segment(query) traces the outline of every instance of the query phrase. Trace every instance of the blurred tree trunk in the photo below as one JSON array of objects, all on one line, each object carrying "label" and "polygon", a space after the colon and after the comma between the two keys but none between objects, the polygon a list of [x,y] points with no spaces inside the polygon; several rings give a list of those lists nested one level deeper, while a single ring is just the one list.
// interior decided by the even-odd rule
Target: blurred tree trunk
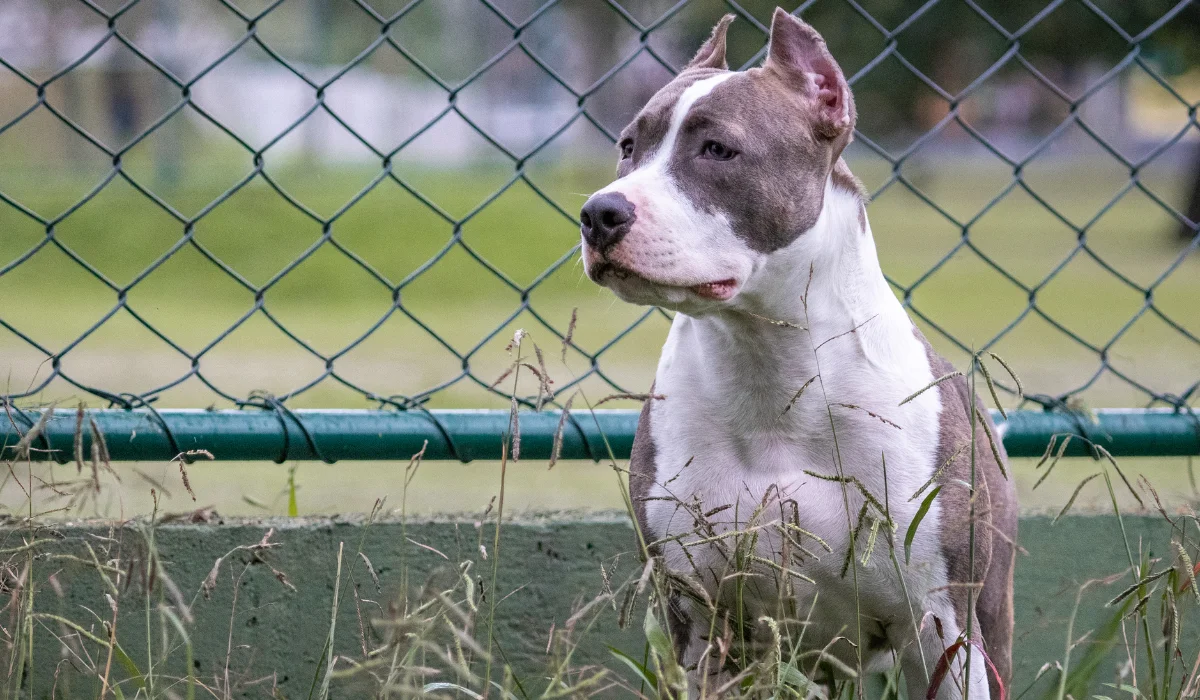
[{"label": "blurred tree trunk", "polygon": [[1194,150],[1194,156],[1192,160],[1192,182],[1189,205],[1185,211],[1185,215],[1192,223],[1191,228],[1185,223],[1180,224],[1179,237],[1185,242],[1189,241],[1200,233],[1200,208],[1200,143]]},{"label": "blurred tree trunk", "polygon": [[[620,60],[618,28],[625,21],[602,1],[580,3],[570,6],[572,17],[571,29],[575,52],[575,75],[585,76],[585,82],[576,85],[576,89],[586,89],[594,81],[599,79]],[[625,94],[618,90],[600,90],[587,98],[586,105],[590,113],[613,130],[619,130],[631,114],[636,111],[635,104],[639,106],[645,102],[653,92],[647,95]]]},{"label": "blurred tree trunk", "polygon": [[[67,38],[71,32],[65,30],[77,28],[81,22],[75,7],[58,7],[50,12],[51,21],[46,29],[45,39],[48,50],[48,65],[55,71],[59,70],[72,58],[70,49],[66,46]],[[83,113],[85,106],[81,98],[80,80],[77,71],[69,71],[56,81],[62,92],[63,110],[66,114],[78,119]],[[93,152],[92,147],[83,140],[75,137],[61,140],[63,147],[61,156],[64,164],[70,166],[78,162]]]},{"label": "blurred tree trunk", "polygon": [[[312,75],[325,76],[324,70],[330,62],[332,42],[332,24],[334,19],[331,4],[328,0],[309,0],[307,16],[307,32],[304,38],[305,43],[303,49],[308,72]],[[320,160],[323,136],[321,125],[324,121],[311,115],[301,126],[303,143],[301,157],[306,165],[314,165]]]},{"label": "blurred tree trunk", "polygon": [[106,94],[108,102],[108,115],[114,144],[118,147],[123,147],[136,136],[140,119],[138,94],[135,83],[135,67],[127,51],[119,49],[113,53],[106,67]]},{"label": "blurred tree trunk", "polygon": [[[182,163],[183,115],[178,115],[158,128],[154,151],[156,181],[160,187],[175,188],[181,180]],[[184,71],[177,48],[180,44],[179,29],[179,8],[173,3],[161,3],[155,6],[155,21],[163,35],[168,38],[167,45],[172,48],[160,59],[168,70],[178,77],[182,75]],[[157,95],[159,113],[165,114],[182,99],[182,93],[174,88],[168,89],[163,88]]]}]

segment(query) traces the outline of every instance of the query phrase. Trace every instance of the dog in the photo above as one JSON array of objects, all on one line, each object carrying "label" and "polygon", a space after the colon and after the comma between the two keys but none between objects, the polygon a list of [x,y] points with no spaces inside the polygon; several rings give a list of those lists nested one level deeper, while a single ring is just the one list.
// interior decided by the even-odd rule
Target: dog
[{"label": "dog", "polygon": [[[763,65],[741,72],[728,70],[725,55],[730,15],[723,18],[691,62],[650,100],[620,135],[617,180],[592,195],[581,210],[582,257],[587,277],[629,302],[676,311],[638,427],[630,461],[629,485],[638,526],[653,555],[682,583],[670,599],[669,627],[693,697],[710,696],[737,674],[729,644],[730,611],[741,605],[751,636],[770,648],[771,631],[753,621],[792,610],[799,623],[775,628],[799,649],[800,666],[832,682],[849,670],[901,665],[910,698],[998,697],[1011,672],[1016,501],[997,430],[961,375],[942,380],[954,367],[934,351],[889,288],[881,271],[865,208],[865,193],[841,156],[852,137],[857,115],[851,89],[823,39],[810,25],[777,8]],[[730,556],[738,533],[751,544],[749,572],[735,570]],[[939,488],[907,549],[898,545],[933,488]]]}]

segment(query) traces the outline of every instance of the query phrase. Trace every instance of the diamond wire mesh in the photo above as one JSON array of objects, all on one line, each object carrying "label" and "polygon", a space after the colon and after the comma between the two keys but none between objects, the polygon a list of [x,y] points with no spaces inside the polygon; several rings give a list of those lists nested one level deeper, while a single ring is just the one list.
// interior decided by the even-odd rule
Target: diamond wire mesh
[{"label": "diamond wire mesh", "polygon": [[[36,100],[0,125],[0,139],[34,114],[50,115],[108,160],[107,172],[76,201],[56,216],[45,215],[0,189],[0,207],[8,207],[41,229],[41,238],[13,259],[0,262],[0,282],[44,249],[55,248],[104,287],[115,303],[73,340],[58,348],[36,340],[39,328],[21,327],[6,316],[16,299],[0,304],[0,326],[47,361],[50,370],[24,390],[9,389],[9,399],[33,399],[56,379],[120,407],[147,406],[175,386],[193,378],[235,405],[273,406],[294,399],[326,381],[336,382],[378,405],[409,409],[464,381],[504,395],[475,370],[476,353],[524,313],[561,340],[567,335],[566,323],[551,322],[531,300],[531,293],[577,256],[578,246],[564,245],[557,259],[528,283],[518,281],[474,247],[462,230],[514,186],[523,185],[561,217],[561,228],[577,227],[576,206],[553,196],[527,165],[578,123],[586,122],[612,142],[616,129],[593,112],[598,93],[636,61],[650,60],[673,74],[680,64],[652,40],[695,2],[681,0],[650,19],[614,0],[596,1],[624,31],[637,33],[636,46],[599,70],[600,76],[582,87],[525,40],[564,0],[550,0],[520,19],[491,0],[479,0],[470,6],[502,23],[505,44],[458,80],[446,79],[396,36],[407,17],[439,0],[413,0],[387,16],[363,0],[353,0],[354,11],[377,27],[377,36],[353,58],[318,79],[318,71],[277,49],[258,29],[285,4],[277,0],[252,13],[226,0],[213,7],[239,26],[240,38],[190,78],[183,78],[120,27],[123,16],[154,0],[133,0],[109,10],[90,0],[77,0],[105,26],[82,54],[42,79],[0,54],[0,66],[36,93]],[[1029,396],[1046,406],[1064,405],[1107,374],[1136,389],[1149,405],[1187,406],[1197,395],[1197,378],[1182,377],[1168,385],[1149,385],[1111,363],[1110,349],[1146,314],[1164,322],[1188,352],[1200,353],[1200,332],[1159,306],[1154,293],[1173,275],[1195,274],[1183,267],[1200,244],[1197,224],[1141,180],[1146,167],[1197,129],[1197,107],[1164,78],[1143,45],[1197,9],[1186,1],[1170,6],[1134,33],[1091,0],[1041,2],[1020,26],[1008,26],[974,0],[931,0],[899,12],[889,3],[890,28],[857,0],[808,1],[793,9],[805,17],[834,5],[866,25],[883,47],[849,77],[856,86],[890,60],[945,104],[944,114],[909,144],[895,149],[862,130],[855,136],[858,148],[886,162],[887,175],[872,187],[875,197],[901,187],[958,231],[957,241],[932,266],[910,282],[889,278],[911,313],[953,345],[966,350],[968,345],[914,301],[914,293],[955,257],[968,250],[1028,298],[1023,310],[982,345],[991,349],[1029,316],[1041,317],[1056,332],[1095,357],[1095,371],[1069,390]],[[267,293],[312,256],[333,251],[388,289],[393,303],[371,326],[335,352],[321,351],[292,330],[266,303]],[[185,111],[231,138],[252,169],[191,216],[182,212],[126,166],[126,155]],[[48,97],[49,91],[99,51],[119,43],[170,85],[169,108],[118,147],[101,138]],[[253,182],[266,183],[280,199],[320,227],[320,237],[263,283],[253,282],[195,235],[207,216]],[[63,223],[115,181],[123,181],[172,220],[180,234],[166,250],[125,284],[113,279],[56,235]],[[186,248],[199,253],[206,264],[254,296],[253,306],[196,350],[175,341],[129,301],[132,290]],[[264,164],[270,150],[316,115],[325,115],[373,157],[379,169],[370,182],[331,214],[320,214],[283,186]],[[331,88],[378,52],[393,52],[435,87],[440,101],[427,123],[387,150],[366,139],[327,99]],[[194,99],[198,83],[250,44],[307,86],[309,105],[257,147]],[[339,221],[385,182],[396,185],[452,229],[440,249],[407,275],[391,278],[338,239]],[[452,115],[508,161],[509,172],[500,186],[460,216],[451,213],[396,168],[414,143]],[[521,300],[502,321],[468,347],[457,346],[405,304],[405,291],[452,254],[464,253]],[[528,58],[529,76],[548,80],[569,93],[575,105],[558,126],[522,150],[513,149],[460,105],[462,92],[517,52]],[[118,392],[96,386],[64,367],[64,359],[122,310],[187,362],[187,371],[145,391]],[[251,318],[264,318],[325,369],[278,397],[233,394],[208,379],[205,360]],[[406,317],[461,363],[458,373],[406,396],[392,395],[338,372],[338,362],[396,314]],[[1025,168],[1070,128],[1078,128],[1128,174],[1125,184],[1082,224],[1064,215],[1025,178]],[[973,225],[1014,192],[1023,192],[1073,233],[1072,248],[1045,274],[1031,282],[1014,274],[972,238]],[[1138,69],[1163,89],[1186,122],[1135,160],[1126,156],[1081,116],[1087,103],[1125,71]],[[953,125],[1005,165],[1008,181],[982,208],[965,218],[927,194],[906,168],[923,156],[917,152]],[[997,146],[964,115],[967,103],[997,74],[1018,69],[1059,99],[1066,114],[1020,158]],[[1088,243],[1094,223],[1133,190],[1141,192],[1183,230],[1183,242],[1168,264],[1149,282],[1134,280]],[[900,44],[931,12],[952,2],[985,23],[991,39],[1002,44],[1003,53],[960,90],[944,86],[906,57]],[[1123,46],[1111,68],[1073,96],[1022,52],[1030,34],[1067,4],[1099,21],[1098,29]],[[1103,342],[1094,342],[1047,311],[1038,295],[1077,257],[1087,257],[1142,298],[1141,306]],[[606,353],[641,324],[667,314],[650,309],[596,350],[573,344],[591,366],[555,390],[561,395],[586,379],[598,377],[617,391],[637,391],[643,387],[623,386],[606,371]],[[764,58],[767,27],[749,3],[728,2],[716,9],[735,13],[753,37],[748,67]],[[860,106],[869,102],[859,87]],[[323,4],[312,5],[319,19]]]}]

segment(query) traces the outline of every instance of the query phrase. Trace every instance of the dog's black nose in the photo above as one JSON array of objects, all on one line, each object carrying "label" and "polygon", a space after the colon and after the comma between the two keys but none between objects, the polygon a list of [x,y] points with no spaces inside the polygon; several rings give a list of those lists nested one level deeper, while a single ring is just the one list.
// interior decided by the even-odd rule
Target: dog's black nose
[{"label": "dog's black nose", "polygon": [[628,233],[636,217],[634,205],[622,194],[617,192],[609,192],[592,196],[585,204],[580,212],[581,230],[584,240],[597,251],[602,252],[615,245]]}]

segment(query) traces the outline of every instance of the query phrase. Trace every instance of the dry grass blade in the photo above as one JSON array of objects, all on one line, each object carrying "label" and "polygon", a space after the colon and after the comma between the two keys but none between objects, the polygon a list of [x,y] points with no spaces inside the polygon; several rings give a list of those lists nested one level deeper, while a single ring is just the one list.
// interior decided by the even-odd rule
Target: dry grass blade
[{"label": "dry grass blade", "polygon": [[788,568],[771,559],[751,554],[748,557],[748,561],[765,565],[774,570],[789,577],[817,586],[817,582],[810,577],[797,571]]},{"label": "dry grass blade", "polygon": [[795,404],[801,397],[805,391],[818,377],[818,375],[813,375],[810,379],[805,382],[795,394],[789,402],[781,414],[781,416],[791,410]]},{"label": "dry grass blade", "polygon": [[[1054,468],[1063,456],[1072,437],[1071,435],[1066,435],[1060,444],[1054,458],[1048,466],[1046,471],[1035,483],[1032,489],[1036,489],[1047,479]],[[1053,437],[1050,445],[1053,446]]]},{"label": "dry grass blade", "polygon": [[429,443],[428,440],[424,440],[422,447],[419,451],[411,456],[409,464],[405,467],[405,478],[404,487],[407,488],[415,477],[421,465]]},{"label": "dry grass blade", "polygon": [[327,652],[326,665],[318,697],[322,700],[327,700],[329,697],[330,685],[336,662],[336,657],[334,651],[334,644],[336,631],[337,611],[338,613],[344,548],[344,542],[339,542],[335,579],[327,640],[325,645]]},{"label": "dry grass blade", "polygon": [[166,496],[168,499],[173,498],[172,492],[163,484],[145,472],[133,466],[132,471],[144,481],[148,483],[151,487]]},{"label": "dry grass blade", "polygon": [[511,445],[511,450],[512,460],[515,462],[519,461],[520,456],[521,436],[519,418],[519,406],[514,389],[513,396],[511,400],[509,423],[509,433],[508,438]]},{"label": "dry grass blade", "polygon": [[101,460],[99,443],[93,438],[91,446],[91,467],[93,487],[96,494],[100,493],[101,489],[100,476],[99,478]]},{"label": "dry grass blade", "polygon": [[573,402],[578,392],[571,395],[563,406],[558,424],[553,439],[552,452],[548,467],[548,470],[553,468],[560,458],[562,449],[565,429]]},{"label": "dry grass blade", "polygon": [[281,546],[279,543],[273,543],[269,541],[276,531],[273,527],[269,527],[257,544],[241,547],[241,549],[247,549],[253,551],[259,551],[273,548]]},{"label": "dry grass blade", "polygon": [[1168,621],[1164,619],[1164,636],[1171,633],[1171,645],[1168,649],[1168,653],[1173,654],[1179,651],[1180,622],[1178,606],[1173,596],[1168,596],[1166,601],[1171,612],[1169,631],[1166,627]]},{"label": "dry grass blade", "polygon": [[382,589],[378,575],[375,568],[370,560],[364,552],[361,551],[357,552],[363,561],[376,588],[378,593],[382,593]]},{"label": "dry grass blade", "polygon": [[[1035,469],[1039,469],[1048,460],[1052,453],[1059,435],[1052,435],[1042,456],[1039,461],[1035,466]],[[1066,439],[1070,439],[1068,435]]]},{"label": "dry grass blade", "polygon": [[1093,444],[1093,448],[1110,463],[1128,489],[1131,494],[1138,503],[1140,507],[1145,508],[1145,504],[1141,497],[1134,488],[1111,453],[1101,445]]},{"label": "dry grass blade", "polygon": [[202,591],[205,599],[210,599],[212,592],[217,588],[217,582],[220,572],[221,566],[227,555],[216,559],[209,573],[201,584]]},{"label": "dry grass blade", "polygon": [[1072,435],[1066,435],[1055,455],[1054,459],[1048,467],[1047,469],[1048,473],[1064,455],[1069,443],[1074,436]]},{"label": "dry grass blade", "polygon": [[619,629],[623,630],[628,627],[628,622],[633,612],[637,601],[638,591],[636,586],[632,585],[628,585],[623,599],[619,609],[617,624]]},{"label": "dry grass blade", "polygon": [[491,384],[490,384],[488,388],[493,390],[497,388],[501,382],[502,382],[514,372],[519,365],[519,362],[514,362]]},{"label": "dry grass blade", "polygon": [[[437,555],[446,561],[450,561],[450,558],[446,555],[432,546],[424,544],[406,536],[405,539],[412,544],[420,548],[431,552]],[[483,559],[487,559],[486,554],[485,553]]]},{"label": "dry grass blade", "polygon": [[646,561],[636,587],[636,589],[639,594],[644,591],[655,570],[657,561],[655,557],[651,556]]},{"label": "dry grass blade", "polygon": [[847,331],[840,333],[829,338],[816,346],[813,351],[815,353],[826,344],[842,337],[855,333],[868,323],[879,316],[876,314],[865,320]]},{"label": "dry grass blade", "polygon": [[757,314],[752,312],[743,310],[743,313],[754,318],[779,327],[783,327],[801,330],[806,330],[806,328],[796,323],[782,320],[775,319]]},{"label": "dry grass blade", "polygon": [[[530,371],[538,381],[538,392],[534,404],[534,411],[540,411],[543,405],[545,398],[552,393],[548,388],[552,381],[535,366],[528,362],[522,362],[521,365]],[[535,351],[539,350],[535,344]]]},{"label": "dry grass blade", "polygon": [[182,483],[194,502],[198,499],[190,483],[190,480],[186,469],[186,465],[189,460],[194,457],[203,457],[209,460],[214,460],[215,458],[212,453],[207,450],[200,449],[196,450],[189,450],[178,454],[170,461],[178,462]]},{"label": "dry grass blade", "polygon": [[1193,496],[1200,496],[1200,489],[1197,488],[1194,466],[1194,456],[1188,456],[1187,461],[1187,471],[1189,483]]},{"label": "dry grass blade", "polygon": [[10,448],[14,451],[18,460],[25,460],[29,459],[33,441],[37,439],[43,432],[55,409],[54,405],[51,405],[42,413],[36,422],[19,440],[16,445]]},{"label": "dry grass blade", "polygon": [[74,458],[77,466],[77,474],[81,474],[84,466],[83,433],[84,420],[85,416],[83,403],[81,401],[77,408],[75,429],[73,443]]},{"label": "dry grass blade", "polygon": [[1071,508],[1082,489],[1092,480],[1102,474],[1098,472],[1087,477],[1079,483],[1064,506],[1052,521],[1052,524],[1057,523]]},{"label": "dry grass blade", "polygon": [[520,455],[521,439],[519,411],[519,405],[517,397],[517,391],[519,384],[519,370],[522,365],[521,356],[521,345],[528,333],[523,329],[518,329],[505,350],[511,353],[515,347],[516,355],[512,368],[513,376],[513,383],[511,393],[509,424],[509,433],[506,437],[509,454],[514,462],[519,461]]},{"label": "dry grass blade", "polygon": [[992,352],[988,352],[989,356],[991,357],[1004,368],[1011,378],[1016,386],[1018,398],[1024,397],[1024,391],[1022,383],[1019,377],[1003,358]]},{"label": "dry grass blade", "polygon": [[1163,518],[1174,527],[1176,523],[1166,511],[1158,492],[1144,474],[1140,474],[1138,480],[1140,486],[1150,492],[1151,495],[1154,500],[1156,509]]},{"label": "dry grass blade", "polygon": [[750,676],[755,670],[754,668],[746,668],[717,687],[712,692],[711,697],[726,697],[728,692],[738,687],[745,682],[746,678]]},{"label": "dry grass blade", "polygon": [[904,398],[898,405],[902,406],[912,401],[930,389],[946,381],[955,377],[960,377],[964,376],[962,372],[956,370],[937,378],[917,391]]},{"label": "dry grass blade", "polygon": [[592,408],[596,408],[607,402],[618,400],[633,400],[637,401],[658,400],[665,400],[667,397],[661,394],[645,393],[647,394],[627,393],[616,393],[604,397],[594,404]]},{"label": "dry grass blade", "polygon": [[189,605],[184,597],[182,592],[167,572],[165,567],[160,559],[156,557],[154,563],[158,573],[158,580],[161,581],[164,588],[183,617],[190,625],[194,620]]},{"label": "dry grass blade", "polygon": [[562,340],[561,357],[563,363],[565,364],[567,360],[567,352],[572,343],[574,333],[576,328],[578,311],[578,307],[573,307],[567,331]]},{"label": "dry grass blade", "polygon": [[610,593],[601,593],[575,611],[566,621],[564,627],[569,634],[584,617],[597,608],[605,605],[611,601],[614,596]]},{"label": "dry grass blade", "polygon": [[93,418],[89,416],[89,423],[92,435],[94,452],[98,451],[99,459],[108,471],[112,473],[116,476],[111,466],[110,454],[107,445],[106,438]]},{"label": "dry grass blade", "polygon": [[544,356],[539,346],[535,342],[534,347],[535,354],[540,368],[540,373],[537,375],[541,381],[536,410],[540,411],[543,405],[544,400],[552,397],[554,393],[551,386],[554,382],[550,378],[548,370],[545,363]]},{"label": "dry grass blade", "polygon": [[975,411],[975,415],[987,438],[989,447],[1003,478],[1007,480],[1008,475],[1004,465],[1004,461],[998,444],[992,432],[988,426],[986,418],[976,405]]},{"label": "dry grass blade", "polygon": [[999,398],[995,388],[994,382],[989,371],[986,366],[981,357],[977,355],[975,358],[976,363],[983,375],[990,394],[997,409],[1006,421],[1008,416]]},{"label": "dry grass blade", "polygon": [[877,541],[877,537],[882,520],[875,518],[872,523],[865,550],[861,559],[862,566],[868,566]]},{"label": "dry grass blade", "polygon": [[1124,590],[1106,604],[1106,607],[1111,607],[1118,604],[1129,596],[1136,592],[1142,587],[1147,585],[1170,573],[1173,570],[1169,568],[1146,576]]},{"label": "dry grass blade", "polygon": [[803,306],[805,307],[807,314],[807,304],[812,281],[815,273],[815,262],[810,262],[809,274],[805,286],[805,291],[801,298]]},{"label": "dry grass blade", "polygon": [[1182,543],[1175,541],[1175,545],[1184,564],[1185,569],[1189,577],[1190,588],[1193,592],[1198,603],[1200,603],[1200,589],[1197,585],[1195,568],[1192,563],[1191,559]]},{"label": "dry grass blade", "polygon": [[881,515],[887,517],[887,509],[879,499],[875,497],[857,477],[853,476],[832,476],[820,474],[809,470],[804,470],[803,473],[821,480],[854,485],[863,496],[866,501],[876,508]]},{"label": "dry grass blade", "polygon": [[295,585],[294,586],[284,572],[272,566],[268,565],[274,577],[284,586],[294,593],[298,592],[298,590]]},{"label": "dry grass blade", "polygon": [[786,532],[793,532],[811,539],[818,543],[827,553],[832,553],[833,549],[825,540],[815,533],[800,527],[792,522],[781,522],[779,525],[780,529]]},{"label": "dry grass blade", "polygon": [[854,410],[864,412],[869,416],[878,420],[889,426],[898,430],[902,430],[901,426],[890,420],[859,405],[846,403],[835,403],[830,404],[851,410]]},{"label": "dry grass blade", "polygon": [[[280,543],[269,542],[275,531],[273,527],[268,529],[258,543],[249,545],[240,545],[230,550],[216,560],[208,575],[201,585],[201,589],[206,599],[210,598],[212,591],[217,587],[217,581],[223,562],[238,551],[246,551],[257,553],[280,547]],[[286,586],[291,584],[281,580]]]},{"label": "dry grass blade", "polygon": [[916,499],[938,479],[944,474],[944,473],[971,444],[969,441],[959,446],[955,452],[937,469],[927,482],[926,482],[907,500],[911,501]]}]

